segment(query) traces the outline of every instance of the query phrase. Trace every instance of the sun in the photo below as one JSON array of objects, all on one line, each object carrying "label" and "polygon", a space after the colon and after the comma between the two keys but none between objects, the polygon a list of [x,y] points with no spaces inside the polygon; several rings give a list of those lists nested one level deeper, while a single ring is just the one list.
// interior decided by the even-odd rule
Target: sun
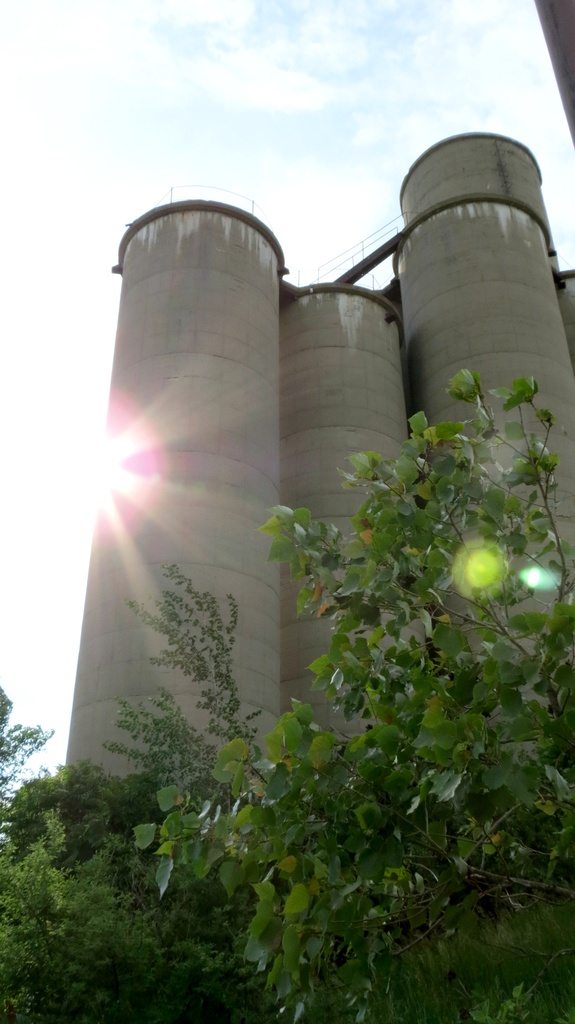
[{"label": "sun", "polygon": [[130,533],[135,524],[151,513],[152,507],[158,495],[158,486],[164,478],[165,453],[146,416],[123,396],[115,396],[109,407],[107,432],[95,455],[91,469],[91,475],[98,516],[101,526],[107,521],[106,533],[110,527],[112,532],[127,528]]},{"label": "sun", "polygon": [[96,464],[94,468],[94,479],[99,505],[107,505],[116,493],[129,495],[136,482],[135,474],[131,473],[128,467],[130,458],[134,453],[133,445],[128,437],[124,435],[116,438],[105,437],[96,459]]}]

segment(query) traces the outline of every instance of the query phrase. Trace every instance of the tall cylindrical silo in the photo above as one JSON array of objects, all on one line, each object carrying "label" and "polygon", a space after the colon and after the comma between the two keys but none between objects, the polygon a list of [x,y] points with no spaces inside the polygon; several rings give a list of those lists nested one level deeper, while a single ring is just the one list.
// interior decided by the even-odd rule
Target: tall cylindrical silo
[{"label": "tall cylindrical silo", "polygon": [[225,604],[225,595],[231,592],[239,604],[239,624],[233,659],[244,712],[261,709],[263,730],[279,711],[279,576],[276,566],[266,562],[266,539],[256,531],[279,496],[278,274],[283,270],[283,253],[271,232],[258,219],[228,205],[196,201],[177,203],[150,211],[131,225],[121,242],[119,266],[123,279],[109,413],[109,432],[127,440],[127,467],[142,486],[118,498],[112,517],[101,516],[94,535],[67,760],[91,759],[122,771],[123,766],[101,749],[102,742],[114,735],[118,696],[134,702],[164,686],[174,694],[189,719],[204,726],[195,709],[197,688],[193,681],[175,672],[151,667],[149,658],[163,643],[125,607],[128,597],[151,605],[163,588],[170,589],[160,570],[165,563],[177,563],[200,590],[210,590]]},{"label": "tall cylindrical silo", "polygon": [[[352,470],[346,458],[357,451],[374,450],[392,458],[407,435],[407,426],[402,381],[398,325],[394,322],[396,310],[372,292],[350,286],[320,285],[299,290],[296,299],[283,305],[280,316],[280,416],[281,502],[291,507],[309,507],[313,516],[335,524],[343,531],[349,530],[348,517],[355,513],[361,500],[356,492],[343,489],[339,469]],[[310,693],[311,675],[306,667],[329,648],[330,622],[319,619],[296,619],[296,586],[285,577],[282,581],[282,705],[287,708],[291,697],[313,702],[317,721],[327,724],[332,717],[322,695]]]},{"label": "tall cylindrical silo", "polygon": [[510,384],[515,377],[534,376],[539,383],[541,403],[554,411],[559,425],[553,441],[562,458],[561,483],[571,493],[575,493],[575,383],[549,257],[550,233],[542,198],[540,169],[529,150],[511,139],[489,134],[471,134],[450,138],[427,150],[411,168],[403,184],[401,200],[407,226],[395,260],[400,279],[414,410],[421,407],[432,421],[461,417],[465,408],[448,397],[444,390],[449,379],[463,366],[480,373],[486,389]]},{"label": "tall cylindrical silo", "polygon": [[560,274],[560,284],[562,286],[558,292],[559,306],[563,321],[572,364],[575,370],[575,271],[565,271]]}]

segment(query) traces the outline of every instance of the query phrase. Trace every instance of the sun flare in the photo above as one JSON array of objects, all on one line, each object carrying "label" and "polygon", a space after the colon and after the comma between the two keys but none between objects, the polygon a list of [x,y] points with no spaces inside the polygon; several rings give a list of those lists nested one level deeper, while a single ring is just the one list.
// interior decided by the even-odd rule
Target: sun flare
[{"label": "sun flare", "polygon": [[95,473],[95,479],[99,505],[107,505],[117,492],[128,495],[135,483],[136,477],[127,467],[130,456],[134,454],[127,435],[115,438],[105,438],[96,462]]},{"label": "sun flare", "polygon": [[108,416],[108,430],[93,461],[92,476],[95,503],[98,510],[99,527],[106,534],[129,533],[145,517],[149,516],[158,496],[158,485],[164,478],[165,452],[155,433],[149,425],[147,417],[142,414],[126,396],[115,394],[111,401]]}]

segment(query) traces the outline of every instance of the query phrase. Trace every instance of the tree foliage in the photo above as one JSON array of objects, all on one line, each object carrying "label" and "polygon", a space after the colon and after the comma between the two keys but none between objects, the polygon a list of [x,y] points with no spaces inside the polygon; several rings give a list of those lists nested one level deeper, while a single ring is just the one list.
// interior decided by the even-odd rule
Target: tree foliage
[{"label": "tree foliage", "polygon": [[[244,963],[240,930],[250,920],[252,896],[241,891],[230,898],[217,880],[200,881],[192,867],[179,873],[162,904],[157,903],[156,870],[162,859],[150,853],[142,856],[133,844],[133,827],[144,818],[159,826],[176,787],[165,783],[174,778],[194,796],[188,797],[199,810],[206,793],[227,796],[210,775],[217,755],[215,745],[238,733],[252,734],[240,717],[236,686],[231,673],[231,656],[237,613],[233,600],[225,623],[213,596],[199,592],[174,566],[165,571],[176,589],[165,592],[154,617],[141,608],[139,612],[168,638],[168,648],[157,657],[156,663],[176,666],[197,683],[209,722],[209,737],[188,725],[174,698],[166,690],[137,708],[121,702],[118,725],[127,738],[113,748],[132,759],[139,771],[125,778],[107,775],[101,767],[86,762],[61,768],[25,784],[6,802],[4,842],[0,850],[0,1020],[47,1024],[112,1024],[132,1019],[147,1024],[262,1024],[275,1015],[259,978]],[[154,795],[159,786],[163,795],[160,807]]]},{"label": "tree foliage", "polygon": [[54,733],[45,731],[39,727],[23,726],[21,724],[9,725],[12,711],[12,703],[0,686],[0,806],[4,805],[15,788],[22,779],[24,767],[32,755],[42,749]]},{"label": "tree foliage", "polygon": [[[312,518],[307,510],[277,507],[263,528],[272,538],[269,558],[289,563],[293,577],[302,581],[298,611],[332,619],[331,649],[313,663],[314,686],[356,723],[357,733],[350,741],[314,723],[310,706],[296,702],[266,737],[263,752],[240,735],[228,741],[219,754],[214,777],[230,786],[235,805],[229,814],[208,801],[200,813],[187,805],[175,787],[161,796],[168,814],[161,831],[164,889],[173,863],[189,864],[201,879],[215,866],[228,893],[248,887],[258,896],[244,949],[281,1001],[294,1005],[296,1022],[326,976],[346,992],[361,1021],[374,991],[387,978],[393,958],[433,934],[472,930],[482,915],[530,906],[538,900],[572,900],[575,827],[575,657],[574,550],[562,525],[572,523],[573,503],[557,487],[558,459],[549,446],[554,416],[536,405],[537,383],[524,377],[494,393],[510,416],[501,430],[476,373],[463,370],[450,382],[449,393],[472,409],[468,420],[429,426],[423,412],[410,418],[411,434],[394,461],[369,451],[352,457],[353,472],[344,475],[345,483],[364,495],[349,536]],[[155,828],[140,826],[139,846],[153,843]]]},{"label": "tree foliage", "polygon": [[0,853],[0,1020],[20,1020],[35,1024],[112,1024],[134,1019],[145,1024],[242,1024],[246,1020],[266,1024],[274,1016],[258,979],[244,962],[238,929],[250,919],[250,898],[240,892],[230,899],[218,881],[200,882],[191,868],[178,873],[164,901],[158,903],[155,876],[159,857],[141,854],[133,846],[132,830],[136,822],[151,815],[158,824],[163,816],[153,792],[158,783],[148,773],[121,778],[106,775],[100,767],[85,763],[60,768],[52,777],[45,776],[23,785],[10,802],[5,842]]},{"label": "tree foliage", "polygon": [[11,857],[17,861],[28,855],[34,846],[47,842],[52,820],[57,819],[62,829],[62,841],[51,855],[55,868],[70,868],[90,860],[94,855],[117,842],[124,845],[132,834],[133,828],[144,814],[160,821],[161,812],[152,793],[163,781],[149,774],[134,774],[124,778],[107,775],[101,767],[87,762],[76,765],[61,766],[53,775],[45,775],[29,781],[15,793],[6,812],[6,833]]},{"label": "tree foliage", "polygon": [[180,873],[163,903],[158,904],[155,880],[156,857],[139,857],[130,839],[117,833],[101,840],[90,858],[73,862],[64,854],[69,838],[56,808],[48,812],[44,834],[27,851],[6,849],[0,857],[0,1020],[20,1020],[36,1024],[113,1024],[135,1020],[150,1024],[241,1024],[242,1017],[262,1024],[268,1019],[261,985],[244,964],[235,924],[245,918],[244,898],[240,893],[231,902],[218,882],[200,886],[192,871]]},{"label": "tree foliage", "polygon": [[228,613],[225,619],[214,595],[198,590],[176,565],[166,565],[162,571],[174,588],[164,590],[161,599],[155,602],[156,609],[153,613],[135,601],[127,602],[143,623],[167,639],[167,647],[149,661],[154,665],[178,670],[193,681],[199,692],[197,707],[207,715],[207,727],[203,730],[188,722],[171,694],[165,688],[135,709],[129,701],[121,700],[118,727],[130,735],[132,742],[110,741],[104,744],[107,749],[129,759],[137,771],[152,774],[161,784],[176,783],[204,795],[213,790],[214,782],[211,773],[217,754],[218,746],[240,734],[251,740],[254,734],[253,721],[258,711],[242,720],[238,690],[233,671],[233,650],[238,617],[238,606],[232,595],[227,595]]}]

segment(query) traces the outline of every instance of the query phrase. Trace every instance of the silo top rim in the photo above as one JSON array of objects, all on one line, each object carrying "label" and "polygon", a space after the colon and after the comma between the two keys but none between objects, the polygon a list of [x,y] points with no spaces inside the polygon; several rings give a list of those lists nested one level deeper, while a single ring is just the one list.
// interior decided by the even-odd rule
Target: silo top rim
[{"label": "silo top rim", "polygon": [[118,267],[114,269],[121,272],[126,251],[129,243],[136,234],[146,225],[156,220],[174,213],[199,212],[218,213],[241,221],[258,231],[271,245],[278,259],[278,271],[280,275],[286,272],[284,255],[281,247],[273,232],[257,217],[235,206],[215,201],[199,200],[185,200],[162,205],[148,211],[134,221],[125,233],[120,242],[118,258]]},{"label": "silo top rim", "polygon": [[524,144],[510,137],[496,133],[480,132],[470,132],[451,136],[436,143],[424,151],[414,162],[410,167],[402,183],[400,191],[400,204],[402,203],[404,191],[408,181],[414,171],[419,165],[425,159],[433,152],[441,147],[457,142],[464,139],[492,139],[507,142],[527,153],[534,165],[538,174],[540,183],[542,183],[542,177],[539,165],[531,150]]},{"label": "silo top rim", "polygon": [[337,283],[338,282],[323,282],[300,287],[292,286],[293,290],[292,297],[294,301],[307,297],[311,294],[339,294],[343,293],[352,296],[359,296],[376,303],[382,307],[388,312],[396,313],[397,311],[392,302],[380,293],[360,286]]}]

